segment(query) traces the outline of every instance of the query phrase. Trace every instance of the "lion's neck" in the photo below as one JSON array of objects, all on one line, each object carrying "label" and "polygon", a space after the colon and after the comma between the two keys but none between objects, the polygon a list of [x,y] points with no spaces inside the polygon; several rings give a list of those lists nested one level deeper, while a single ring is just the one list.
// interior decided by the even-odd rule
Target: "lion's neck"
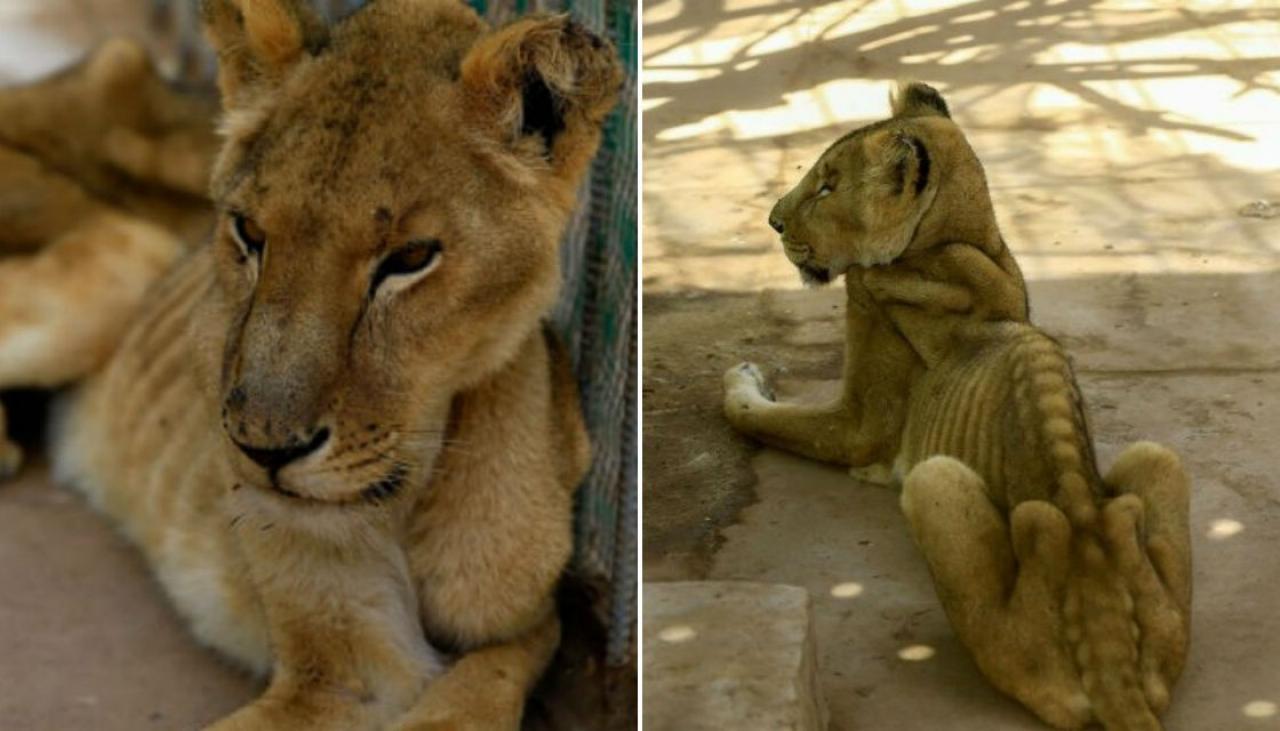
[{"label": "lion's neck", "polygon": [[945,186],[937,192],[929,208],[917,226],[908,251],[923,251],[948,243],[964,243],[975,247],[993,256],[1006,248],[998,226],[990,198],[984,186],[979,189],[976,184],[967,184],[961,180]]}]

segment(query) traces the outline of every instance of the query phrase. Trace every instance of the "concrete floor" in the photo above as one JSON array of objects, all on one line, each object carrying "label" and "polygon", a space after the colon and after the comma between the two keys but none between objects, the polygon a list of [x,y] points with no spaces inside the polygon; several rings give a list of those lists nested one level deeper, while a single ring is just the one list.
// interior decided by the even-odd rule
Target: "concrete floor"
[{"label": "concrete floor", "polygon": [[255,683],[195,644],[172,608],[164,601],[139,554],[69,492],[50,485],[42,465],[34,465],[17,481],[0,487],[0,563],[4,589],[0,599],[0,670],[6,688],[0,695],[0,728],[24,731],[75,729],[197,729],[234,710],[255,695]]},{"label": "concrete floor", "polygon": [[1272,4],[1064,0],[1041,2],[915,0],[854,2],[660,1],[645,3],[644,236],[644,548],[646,580],[737,579],[797,584],[812,592],[824,689],[833,729],[1036,729],[1037,720],[986,685],[945,624],[924,564],[906,532],[894,491],[858,483],[839,470],[752,445],[731,432],[720,413],[720,374],[740,360],[754,360],[779,379],[782,398],[817,398],[832,391],[839,373],[843,299],[841,289],[803,290],[765,221],[771,206],[838,134],[887,114],[887,89],[897,77],[936,83],[985,164],[1003,231],[1028,276],[1034,321],[1062,340],[1074,356],[1103,466],[1133,439],[1155,439],[1181,452],[1193,478],[1196,590],[1191,658],[1166,719],[1170,731],[1280,728],[1280,488],[1275,440],[1280,431],[1280,220],[1242,214],[1251,201],[1280,199],[1280,8]]}]

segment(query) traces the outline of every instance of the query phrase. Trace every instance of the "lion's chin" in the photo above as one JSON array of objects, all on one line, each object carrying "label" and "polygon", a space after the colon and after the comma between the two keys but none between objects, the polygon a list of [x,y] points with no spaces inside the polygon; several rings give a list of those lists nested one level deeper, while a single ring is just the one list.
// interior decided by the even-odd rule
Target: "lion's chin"
[{"label": "lion's chin", "polygon": [[365,481],[347,479],[335,480],[332,476],[298,475],[294,474],[242,475],[235,489],[247,487],[268,495],[273,495],[299,504],[348,506],[358,504],[379,505],[395,499],[407,486],[410,476],[410,466],[398,462],[391,465],[385,472],[369,476]]},{"label": "lion's chin", "polygon": [[803,284],[807,287],[815,288],[823,286],[827,284],[831,281],[831,275],[830,270],[823,268],[816,267],[810,264],[796,264]]}]

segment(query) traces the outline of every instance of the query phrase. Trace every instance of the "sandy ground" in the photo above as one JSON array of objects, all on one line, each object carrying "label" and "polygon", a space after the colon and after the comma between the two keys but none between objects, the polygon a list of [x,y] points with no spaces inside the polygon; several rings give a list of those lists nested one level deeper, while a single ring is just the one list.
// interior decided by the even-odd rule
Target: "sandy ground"
[{"label": "sandy ground", "polygon": [[[894,491],[858,483],[839,470],[753,445],[732,433],[720,414],[721,374],[740,360],[755,360],[779,381],[782,398],[817,398],[831,393],[840,369],[842,290],[802,290],[765,221],[771,205],[840,133],[887,114],[887,89],[896,78],[918,78],[938,85],[985,164],[1003,231],[1028,276],[1034,320],[1065,343],[1074,357],[1103,466],[1134,439],[1159,440],[1180,452],[1194,479],[1195,595],[1191,660],[1166,718],[1170,730],[1280,728],[1280,563],[1280,489],[1275,441],[1280,431],[1280,220],[1240,215],[1250,201],[1280,198],[1280,9],[1275,4],[1057,1],[1039,2],[802,2],[661,0],[645,4],[644,556],[646,580],[745,579],[804,585],[814,597],[824,688],[834,729],[1035,729],[1037,720],[987,686],[955,640],[936,601],[925,566],[906,533]],[[916,644],[933,651],[924,661],[903,661],[897,653]]]}]

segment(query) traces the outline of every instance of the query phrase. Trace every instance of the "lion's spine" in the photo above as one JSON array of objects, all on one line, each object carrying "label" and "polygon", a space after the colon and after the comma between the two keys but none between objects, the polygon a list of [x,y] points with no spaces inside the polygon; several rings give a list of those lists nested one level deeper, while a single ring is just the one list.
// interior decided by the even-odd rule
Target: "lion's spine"
[{"label": "lion's spine", "polygon": [[1069,361],[1056,342],[1035,330],[1029,330],[1019,341],[1014,351],[1013,380],[1020,407],[1032,412],[1035,427],[1039,432],[1041,448],[1051,466],[1054,480],[1052,499],[1076,528],[1087,529],[1096,522],[1096,496],[1093,488],[1100,482],[1094,467],[1088,438],[1077,402]]},{"label": "lion's spine", "polygon": [[1144,697],[1142,682],[1134,670],[1133,660],[1137,657],[1138,630],[1133,615],[1133,600],[1125,586],[1117,584],[1106,567],[1107,558],[1101,543],[1096,489],[1101,489],[1069,361],[1057,342],[1034,330],[1023,336],[1014,350],[1013,381],[1022,414],[1035,414],[1043,451],[1051,465],[1054,478],[1053,502],[1070,520],[1076,538],[1071,549],[1085,568],[1081,577],[1069,583],[1064,607],[1065,637],[1072,646],[1082,683],[1098,718],[1107,729],[1144,730],[1161,728]]}]

